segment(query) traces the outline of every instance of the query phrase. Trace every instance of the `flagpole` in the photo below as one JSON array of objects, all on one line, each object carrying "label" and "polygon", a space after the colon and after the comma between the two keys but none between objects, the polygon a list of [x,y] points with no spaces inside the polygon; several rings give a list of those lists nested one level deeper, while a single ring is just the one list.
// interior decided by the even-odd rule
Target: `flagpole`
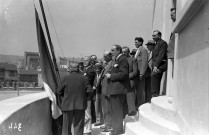
[{"label": "flagpole", "polygon": [[54,52],[54,48],[52,43],[51,38],[49,31],[47,22],[45,14],[44,9],[42,2],[42,0],[39,0],[40,5],[43,17],[46,30],[49,43],[52,55],[53,61],[55,67],[56,75],[59,83],[60,79],[60,77],[57,64],[56,61],[55,53]]}]

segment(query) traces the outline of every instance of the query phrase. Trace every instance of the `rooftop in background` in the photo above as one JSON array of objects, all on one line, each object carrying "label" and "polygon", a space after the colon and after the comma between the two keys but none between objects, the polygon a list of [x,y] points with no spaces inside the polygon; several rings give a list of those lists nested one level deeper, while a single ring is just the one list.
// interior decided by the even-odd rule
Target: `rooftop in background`
[{"label": "rooftop in background", "polygon": [[41,74],[41,72],[40,71],[32,70],[19,69],[19,74],[32,75]]},{"label": "rooftop in background", "polygon": [[17,70],[17,66],[13,64],[6,63],[0,62],[0,68],[4,68],[6,70]]}]

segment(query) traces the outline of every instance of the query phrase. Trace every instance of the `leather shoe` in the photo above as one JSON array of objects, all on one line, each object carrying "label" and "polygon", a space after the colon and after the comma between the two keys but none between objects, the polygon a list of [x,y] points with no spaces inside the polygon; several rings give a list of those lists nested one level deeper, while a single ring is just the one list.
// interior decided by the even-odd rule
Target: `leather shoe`
[{"label": "leather shoe", "polygon": [[102,132],[111,132],[111,130],[109,129],[102,129],[101,133]]},{"label": "leather shoe", "polygon": [[106,126],[101,126],[100,129],[106,129]]},{"label": "leather shoe", "polygon": [[107,127],[103,129],[102,128],[102,132],[111,132],[113,129],[111,127]]},{"label": "leather shoe", "polygon": [[102,123],[95,123],[94,126],[98,126],[102,125]]},{"label": "leather shoe", "polygon": [[132,111],[127,115],[129,116],[133,116],[137,114],[136,111]]}]

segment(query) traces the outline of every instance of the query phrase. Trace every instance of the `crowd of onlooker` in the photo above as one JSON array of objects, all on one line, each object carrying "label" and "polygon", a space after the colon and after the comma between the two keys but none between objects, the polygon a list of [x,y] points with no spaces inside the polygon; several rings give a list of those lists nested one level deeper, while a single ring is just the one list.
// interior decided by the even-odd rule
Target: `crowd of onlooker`
[{"label": "crowd of onlooker", "polygon": [[153,39],[146,42],[146,49],[143,45],[144,41],[142,37],[135,37],[135,43],[136,49],[130,50],[130,48],[126,46],[121,47],[120,45],[116,44],[112,46],[111,50],[104,52],[103,60],[97,60],[97,55],[86,56],[82,62],[76,63],[72,63],[69,67],[69,72],[70,74],[65,77],[60,84],[57,92],[62,98],[61,108],[63,112],[63,127],[62,134],[67,135],[71,134],[71,126],[73,122],[74,130],[76,135],[86,134],[91,135],[92,125],[97,126],[101,126],[102,132],[110,132],[110,135],[123,134],[123,121],[126,116],[132,116],[137,115],[139,106],[150,101],[152,97],[158,96],[160,92],[160,84],[163,73],[167,68],[167,43],[161,39],[162,33],[156,29],[152,34]]},{"label": "crowd of onlooker", "polygon": [[[117,44],[113,45],[109,51],[105,51],[103,55],[103,61],[97,59],[97,55],[86,56],[83,62],[75,63],[71,64],[69,68],[70,74],[65,77],[60,84],[57,90],[57,92],[62,98],[61,108],[63,113],[63,120],[62,135],[71,135],[71,125],[73,125],[75,135],[90,135],[92,130],[92,123],[95,126],[100,126],[102,132],[110,132],[109,135],[116,135],[124,133],[123,128],[123,121],[126,116],[132,116],[137,115],[140,105],[151,101],[151,98],[160,95],[161,81],[164,71],[166,74],[167,66],[169,66],[173,75],[174,58],[175,33],[171,33],[168,45],[162,38],[161,40],[162,34],[159,30],[154,30],[152,36],[153,40],[149,40],[144,44],[148,47],[143,47],[144,41],[142,37],[135,37],[135,46],[136,48],[130,51],[130,48],[126,46],[121,47],[121,46]],[[171,18],[174,23],[176,20],[176,9],[171,7]],[[162,94],[166,94],[164,90]]]}]

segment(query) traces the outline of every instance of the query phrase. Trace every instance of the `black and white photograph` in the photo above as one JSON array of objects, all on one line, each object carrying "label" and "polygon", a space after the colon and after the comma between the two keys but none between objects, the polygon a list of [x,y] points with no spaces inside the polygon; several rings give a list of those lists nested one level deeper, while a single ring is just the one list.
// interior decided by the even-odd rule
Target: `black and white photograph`
[{"label": "black and white photograph", "polygon": [[209,135],[209,0],[204,0],[0,0],[0,135]]}]

